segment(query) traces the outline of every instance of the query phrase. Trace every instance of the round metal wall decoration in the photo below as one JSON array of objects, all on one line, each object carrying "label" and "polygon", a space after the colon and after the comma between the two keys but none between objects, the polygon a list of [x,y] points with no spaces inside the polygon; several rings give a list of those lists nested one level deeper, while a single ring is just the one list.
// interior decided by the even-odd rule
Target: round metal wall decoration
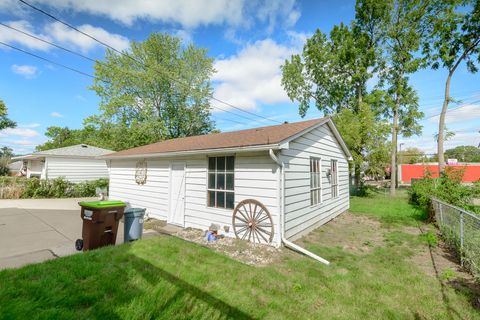
[{"label": "round metal wall decoration", "polygon": [[147,164],[146,160],[141,160],[136,163],[135,177],[135,182],[140,185],[144,185],[146,183],[147,179]]},{"label": "round metal wall decoration", "polygon": [[234,210],[232,223],[235,234],[237,238],[257,243],[271,243],[273,239],[274,234],[272,217],[266,207],[259,201],[252,199],[246,199],[239,203]]}]

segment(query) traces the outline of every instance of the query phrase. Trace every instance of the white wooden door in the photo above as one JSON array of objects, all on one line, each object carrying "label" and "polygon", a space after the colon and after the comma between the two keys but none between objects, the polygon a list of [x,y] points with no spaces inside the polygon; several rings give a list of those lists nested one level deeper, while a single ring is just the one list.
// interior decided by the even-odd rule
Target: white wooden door
[{"label": "white wooden door", "polygon": [[168,223],[184,226],[185,197],[185,163],[172,163],[171,167],[170,184],[170,201]]}]

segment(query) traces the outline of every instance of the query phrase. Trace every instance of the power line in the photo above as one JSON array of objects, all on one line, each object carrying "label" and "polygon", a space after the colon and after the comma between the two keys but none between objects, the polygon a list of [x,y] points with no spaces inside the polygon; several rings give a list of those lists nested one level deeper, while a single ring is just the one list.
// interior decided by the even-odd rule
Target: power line
[{"label": "power line", "polygon": [[[461,105],[457,107],[451,109],[447,109],[446,113],[453,111],[469,106],[473,104],[478,103],[480,102],[480,98],[479,100],[472,101]],[[437,114],[435,114],[428,117],[423,118],[422,120],[425,120],[436,117],[441,115],[441,113]]]},{"label": "power line", "polygon": [[[0,44],[23,53],[34,57],[50,63],[64,68],[77,73],[81,74],[90,78],[95,78],[95,76],[79,70],[43,57],[30,52],[8,44],[0,41]],[[20,32],[25,35],[41,41],[48,44],[60,49],[71,53],[79,56],[90,61],[96,62],[96,60],[56,44],[37,37],[27,32],[22,31],[4,24],[0,22],[0,24],[16,31]],[[234,115],[245,119],[250,121],[259,122],[258,120],[238,114],[215,105],[211,105],[211,107]],[[104,82],[109,82],[105,80],[101,80]],[[237,121],[231,121],[239,123],[241,123]],[[240,124],[245,124],[244,122]]]},{"label": "power line", "polygon": [[54,61],[35,54],[19,48],[5,43],[0,41],[0,44],[15,50],[42,60],[61,67],[80,74],[91,78],[96,78],[92,75],[84,72],[74,68],[65,65]]},{"label": "power line", "polygon": [[[119,54],[127,57],[140,64],[145,68],[145,64],[126,53],[119,50],[102,41],[91,35],[85,32],[80,30],[74,26],[37,7],[23,0],[17,0],[24,4],[32,9],[41,13],[62,24],[91,39],[97,42]],[[212,96],[211,99],[216,101],[229,107],[236,109],[240,111],[269,121],[277,123],[282,124],[283,122],[268,118],[263,116],[243,109],[235,106],[232,104]],[[167,74],[165,74],[166,77],[175,82],[185,85],[190,86],[177,79],[171,77]],[[221,110],[226,111],[225,109],[218,108]],[[155,68],[154,71],[158,71]]]},{"label": "power line", "polygon": [[[480,91],[474,93],[473,94],[461,96],[457,98],[454,98],[459,101],[451,101],[448,103],[464,103],[468,102],[466,100],[472,99],[476,99],[480,97]],[[443,104],[443,102],[435,103],[428,103],[424,101],[423,102],[420,106],[424,108],[429,108],[438,107],[438,106]],[[442,97],[437,99],[435,100],[439,100],[443,101],[444,97]]]},{"label": "power line", "polygon": [[0,22],[0,25],[20,33],[37,40],[50,45],[57,48],[65,51],[83,58],[92,62],[96,62],[96,60],[84,55],[74,51],[61,46],[49,41],[36,36],[27,32]]},{"label": "power line", "polygon": [[223,118],[219,118],[215,116],[211,116],[214,117],[216,121],[225,121],[234,123],[242,125],[245,125],[246,123],[230,119]]}]

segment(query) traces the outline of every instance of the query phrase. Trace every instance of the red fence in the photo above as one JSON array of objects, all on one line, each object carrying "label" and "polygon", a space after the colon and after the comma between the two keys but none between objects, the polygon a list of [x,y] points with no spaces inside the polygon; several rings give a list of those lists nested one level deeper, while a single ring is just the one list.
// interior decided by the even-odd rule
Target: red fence
[{"label": "red fence", "polygon": [[[410,183],[412,178],[417,179],[424,177],[427,172],[430,172],[432,177],[438,177],[439,170],[438,165],[434,164],[401,164],[401,181],[404,183]],[[478,164],[466,164],[448,165],[448,167],[452,167],[456,169],[460,169],[465,170],[462,182],[474,182],[480,180],[480,163]]]}]

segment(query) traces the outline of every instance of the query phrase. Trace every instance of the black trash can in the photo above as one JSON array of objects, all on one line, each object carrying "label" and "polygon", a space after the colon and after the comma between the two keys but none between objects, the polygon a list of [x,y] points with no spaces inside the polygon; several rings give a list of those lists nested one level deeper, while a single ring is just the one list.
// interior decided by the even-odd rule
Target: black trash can
[{"label": "black trash can", "polygon": [[130,208],[125,210],[124,215],[124,243],[140,239],[142,238],[144,219],[144,217],[146,210],[145,208]]}]

